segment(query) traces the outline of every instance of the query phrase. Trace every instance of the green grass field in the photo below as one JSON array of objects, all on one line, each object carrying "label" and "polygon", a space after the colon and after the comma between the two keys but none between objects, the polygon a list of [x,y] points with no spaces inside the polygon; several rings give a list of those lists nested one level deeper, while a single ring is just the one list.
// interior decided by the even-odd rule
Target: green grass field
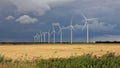
[{"label": "green grass field", "polygon": [[4,56],[0,56],[0,68],[120,68],[120,56],[115,56],[114,53],[110,53],[106,54],[100,57],[89,55],[91,54],[82,55],[77,57],[63,58],[46,59],[44,59],[38,58],[30,61],[30,60],[19,61],[15,60],[13,61],[12,59],[4,58]]}]

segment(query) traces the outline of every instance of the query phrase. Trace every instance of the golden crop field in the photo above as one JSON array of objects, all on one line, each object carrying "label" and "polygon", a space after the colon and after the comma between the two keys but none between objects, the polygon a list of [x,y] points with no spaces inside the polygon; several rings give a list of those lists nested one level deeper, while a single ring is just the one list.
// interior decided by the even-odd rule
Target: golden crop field
[{"label": "golden crop field", "polygon": [[37,44],[33,45],[35,44],[27,45],[2,45],[1,43],[0,48],[0,54],[3,55],[8,58],[12,58],[13,60],[18,59],[16,60],[26,59],[31,60],[35,58],[40,57],[43,59],[54,58],[61,58],[59,57],[66,58],[72,56],[79,56],[84,54],[88,54],[89,53],[94,55],[101,56],[104,54],[108,53],[109,52],[113,52],[117,55],[120,55],[120,44]]}]

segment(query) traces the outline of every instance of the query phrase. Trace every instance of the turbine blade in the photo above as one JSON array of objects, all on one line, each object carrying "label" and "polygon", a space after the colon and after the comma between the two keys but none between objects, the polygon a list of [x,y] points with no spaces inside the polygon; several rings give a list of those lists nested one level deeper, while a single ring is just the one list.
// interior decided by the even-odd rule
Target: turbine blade
[{"label": "turbine blade", "polygon": [[87,19],[87,18],[82,12],[81,14],[86,21]]},{"label": "turbine blade", "polygon": [[73,23],[73,15],[71,18],[71,26]]},{"label": "turbine blade", "polygon": [[52,23],[53,26],[59,26],[61,24],[57,23]]},{"label": "turbine blade", "polygon": [[87,25],[87,23],[85,23],[82,29],[83,31]]},{"label": "turbine blade", "polygon": [[53,25],[52,30],[53,28],[53,32],[55,32],[55,29]]},{"label": "turbine blade", "polygon": [[74,30],[73,23],[73,17],[72,15],[70,24],[69,29],[70,29]]}]

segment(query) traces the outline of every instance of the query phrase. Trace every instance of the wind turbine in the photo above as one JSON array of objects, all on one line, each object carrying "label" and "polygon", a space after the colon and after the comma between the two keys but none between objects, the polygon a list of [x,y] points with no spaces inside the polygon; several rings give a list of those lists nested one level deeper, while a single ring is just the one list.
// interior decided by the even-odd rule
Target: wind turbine
[{"label": "wind turbine", "polygon": [[59,26],[60,32],[59,30],[60,34],[60,43],[62,43],[63,42],[62,37],[63,33],[62,35],[63,31],[61,30],[63,30],[61,26],[60,28],[60,24]]},{"label": "wind turbine", "polygon": [[37,32],[35,36],[33,36],[34,40],[34,42],[39,42],[40,40],[39,41],[40,37],[38,33]]},{"label": "wind turbine", "polygon": [[61,27],[59,23],[54,23],[54,26],[58,26],[59,27],[60,37],[60,43],[62,43],[62,32],[63,28]]},{"label": "wind turbine", "polygon": [[82,13],[81,13],[84,19],[84,25],[82,29],[82,30],[86,28],[87,30],[87,38],[86,42],[89,43],[89,23],[87,22],[95,20],[97,18],[89,18],[89,19]]},{"label": "wind turbine", "polygon": [[48,33],[48,43],[50,43],[50,30],[46,33]]},{"label": "wind turbine", "polygon": [[40,34],[41,44],[43,41],[43,36],[42,38],[43,35],[41,31]]},{"label": "wind turbine", "polygon": [[43,32],[44,42],[45,44],[46,40],[46,32]]},{"label": "wind turbine", "polygon": [[70,38],[71,36],[71,40],[70,42],[72,45],[73,40],[72,42],[73,36],[73,29],[74,29],[73,25],[72,21],[73,23],[72,18],[71,16],[70,28],[71,34]]},{"label": "wind turbine", "polygon": [[33,41],[36,42],[37,40],[37,35],[34,35],[33,37]]},{"label": "wind turbine", "polygon": [[60,43],[64,42],[63,41],[63,30],[64,28],[60,26],[60,23],[58,26],[60,30],[59,29],[60,35]]},{"label": "wind turbine", "polygon": [[[50,42],[50,32],[45,32],[43,33],[44,35],[44,42],[48,42],[49,44]],[[48,35],[47,38],[48,38],[47,41],[46,40],[46,35]]]},{"label": "wind turbine", "polygon": [[56,41],[56,37],[55,34],[56,32],[54,26],[54,24],[52,24],[53,28],[53,32],[52,30],[53,36],[53,43],[57,42]]},{"label": "wind turbine", "polygon": [[50,32],[46,32],[45,34],[47,34],[47,42],[50,43]]}]

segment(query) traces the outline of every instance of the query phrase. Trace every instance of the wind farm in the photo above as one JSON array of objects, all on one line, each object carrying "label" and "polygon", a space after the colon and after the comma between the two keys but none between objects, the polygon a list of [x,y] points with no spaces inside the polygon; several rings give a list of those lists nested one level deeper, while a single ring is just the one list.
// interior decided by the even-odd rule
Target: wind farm
[{"label": "wind farm", "polygon": [[[43,59],[54,58],[59,58],[57,57],[62,58],[60,57],[64,58],[72,56],[79,56],[83,54],[93,53],[93,54],[97,56],[101,56],[107,53],[108,52],[115,52],[116,55],[119,55],[120,53],[120,51],[117,52],[117,48],[119,48],[119,43],[116,43],[112,42],[114,43],[104,42],[102,44],[102,40],[101,42],[97,41],[95,42],[91,42],[91,41],[90,37],[91,39],[90,32],[91,34],[90,28],[91,30],[90,23],[91,22],[95,22],[93,21],[97,19],[95,18],[88,18],[85,14],[81,13],[82,20],[81,20],[83,23],[84,24],[79,26],[81,26],[79,30],[76,31],[78,31],[83,32],[85,36],[85,40],[84,42],[80,41],[78,42],[74,42],[74,32],[75,34],[76,29],[75,25],[79,25],[74,23],[74,18],[72,15],[69,20],[69,24],[65,26],[63,25],[59,22],[51,23],[51,24],[48,29],[47,31],[42,31],[42,30],[41,28],[40,32],[36,32],[33,36],[33,42],[28,42],[24,44],[25,43],[21,44],[22,45],[15,43],[19,46],[16,47],[23,46],[24,48],[24,45],[31,45],[30,48],[32,48],[32,50],[30,50],[34,52],[38,51],[37,54],[33,54],[32,57],[42,56]],[[67,33],[69,40],[68,39],[66,43],[64,40],[65,30],[69,32],[70,33]],[[108,50],[104,49],[104,48],[108,47],[109,45],[109,49]],[[112,49],[115,45],[115,50],[113,51]],[[55,52],[54,56],[51,55]],[[29,50],[29,46],[27,47]],[[36,48],[37,47],[37,49],[33,49]],[[43,50],[47,50],[45,51],[43,51]],[[45,52],[47,53],[45,54],[44,52]],[[42,50],[41,52],[41,48]],[[81,37],[80,38],[81,40]],[[8,48],[8,45],[7,46]],[[51,53],[48,53],[49,52]]]},{"label": "wind farm", "polygon": [[[90,26],[90,22],[92,22],[96,19],[94,18],[88,18],[85,14],[81,13],[81,17],[82,17],[83,24],[80,30],[77,30],[84,33],[85,37],[85,42],[82,42],[80,41],[76,43],[75,41],[74,43],[74,34],[76,30],[75,24],[76,25],[74,22],[74,18],[72,15],[69,20],[69,24],[65,26],[63,25],[59,22],[52,23],[50,27],[47,31],[43,31],[41,30],[38,32],[34,33],[33,37],[32,35],[33,42],[27,42],[21,43],[23,42],[14,43],[10,44],[12,43],[5,44],[3,44],[7,46],[1,46],[1,48],[5,51],[0,50],[2,54],[3,54],[8,57],[13,58],[13,59],[21,56],[24,51],[24,54],[27,54],[32,55],[27,57],[32,57],[32,58],[40,56],[44,59],[55,58],[64,58],[72,56],[79,56],[85,54],[91,53],[99,57],[100,56],[101,56],[107,53],[108,52],[115,52],[116,55],[120,55],[120,51],[116,48],[119,48],[119,43],[101,43],[91,42],[90,39],[90,28],[92,28],[88,26]],[[15,50],[16,52],[12,54],[17,54],[20,56],[12,57],[14,56],[7,55],[7,54],[9,50],[8,51],[3,49],[3,47],[6,48],[10,48],[10,50],[12,50],[11,48],[16,47],[18,50]],[[69,36],[69,40],[66,40],[69,42],[65,42],[64,40],[65,30],[69,32],[69,33],[66,34]],[[9,44],[12,45],[16,44],[16,46],[9,46]],[[114,46],[115,50],[113,51],[112,49]],[[29,48],[31,52],[31,53],[28,52]],[[109,47],[107,50],[104,48]],[[24,49],[21,51],[19,50],[21,49]],[[31,46],[26,46],[26,45],[30,45]],[[34,53],[36,54],[31,54]],[[19,51],[19,55],[18,53]],[[20,46],[20,49],[19,48]],[[25,49],[26,48],[28,49]]]},{"label": "wind farm", "polygon": [[[41,33],[39,35],[37,34],[37,36],[35,35],[33,37],[36,37],[37,38],[37,40],[44,40],[43,42],[41,41],[39,43],[45,43],[45,42],[48,43],[45,41],[46,40],[46,37],[45,36],[46,36],[46,34],[48,34],[48,38],[49,40],[48,41],[49,41],[49,43],[56,43],[56,34],[59,33],[60,36],[60,41],[57,41],[57,43],[63,43],[64,41],[63,41],[63,30],[70,30],[70,33],[67,33],[70,34],[70,37],[69,37],[70,38],[70,41],[68,41],[67,43],[71,43],[72,44],[73,43],[73,32],[75,30],[75,27],[74,27],[75,24],[74,24],[74,22],[73,22],[73,18],[75,18],[72,15],[70,20],[70,25],[65,27],[65,26],[61,25],[59,22],[56,22],[56,23],[52,23],[50,27],[52,27],[52,31],[51,32],[49,31],[49,32],[43,32],[42,36],[43,35],[43,37],[41,36]],[[82,18],[83,17],[84,20],[83,21],[84,21],[84,25],[82,25],[82,30],[84,30],[86,28],[86,30],[87,32],[86,32],[87,34],[86,34],[86,42],[83,43],[90,43],[89,41],[89,21],[94,20],[94,18],[87,19],[87,17],[83,13],[81,13]],[[58,31],[56,31],[55,27],[58,27],[59,30]],[[38,41],[33,41],[38,43]],[[77,42],[80,43],[81,41]],[[91,43],[93,43],[92,41]],[[53,39],[51,40],[51,39]],[[73,25],[74,24],[74,25]],[[62,27],[61,26],[62,26]],[[82,32],[82,31],[81,32]],[[34,38],[33,38],[34,39]]]}]

